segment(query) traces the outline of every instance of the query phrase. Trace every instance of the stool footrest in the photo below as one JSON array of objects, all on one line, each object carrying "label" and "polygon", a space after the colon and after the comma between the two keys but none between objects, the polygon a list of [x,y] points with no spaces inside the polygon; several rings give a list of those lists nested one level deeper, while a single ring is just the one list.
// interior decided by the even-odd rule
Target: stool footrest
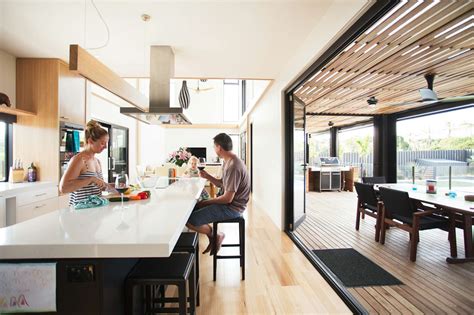
[{"label": "stool footrest", "polygon": [[218,259],[237,259],[243,257],[239,255],[234,255],[230,256],[232,255],[226,256],[221,256],[219,255],[215,257]]},{"label": "stool footrest", "polygon": [[[144,314],[164,313],[179,313],[179,308],[173,307],[175,308],[170,307],[166,307],[164,308],[155,308],[151,309]],[[188,313],[192,313],[191,312],[188,307]]]},{"label": "stool footrest", "polygon": [[222,244],[221,247],[240,247],[240,244]]}]

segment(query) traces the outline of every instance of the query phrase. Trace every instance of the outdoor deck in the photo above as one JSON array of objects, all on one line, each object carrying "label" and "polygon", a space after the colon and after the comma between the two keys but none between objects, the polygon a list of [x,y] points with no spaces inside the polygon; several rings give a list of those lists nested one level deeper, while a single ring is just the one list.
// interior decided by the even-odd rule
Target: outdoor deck
[{"label": "outdoor deck", "polygon": [[[469,263],[457,265],[448,265],[445,260],[449,253],[449,245],[447,232],[440,230],[421,231],[416,263],[409,261],[409,234],[403,230],[392,228],[388,230],[385,245],[374,242],[374,233],[375,219],[367,216],[361,223],[359,232],[355,230],[356,205],[356,194],[349,192],[328,192],[322,193],[312,192],[307,194],[307,218],[298,228],[296,233],[309,249],[342,248],[354,248],[403,282],[403,285],[350,288],[349,290],[371,314],[385,314],[389,313],[400,314],[440,313],[455,314],[474,314],[474,263]],[[458,256],[464,256],[462,237],[462,231],[457,229]]]}]

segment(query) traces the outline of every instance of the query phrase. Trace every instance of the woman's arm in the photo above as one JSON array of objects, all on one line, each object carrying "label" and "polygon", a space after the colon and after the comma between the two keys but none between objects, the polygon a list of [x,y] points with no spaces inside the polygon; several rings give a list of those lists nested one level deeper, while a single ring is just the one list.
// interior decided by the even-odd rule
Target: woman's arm
[{"label": "woman's arm", "polygon": [[82,161],[75,155],[70,161],[67,169],[60,181],[59,188],[60,192],[65,193],[69,193],[79,189],[93,183],[97,185],[101,189],[106,187],[108,185],[103,181],[98,178],[93,177],[82,179],[78,179],[81,172],[82,166]]}]

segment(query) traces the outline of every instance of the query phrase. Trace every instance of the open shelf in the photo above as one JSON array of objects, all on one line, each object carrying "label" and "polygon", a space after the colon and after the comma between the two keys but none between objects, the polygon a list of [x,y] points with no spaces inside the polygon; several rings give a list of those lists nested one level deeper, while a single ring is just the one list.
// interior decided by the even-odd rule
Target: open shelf
[{"label": "open shelf", "polygon": [[19,109],[8,107],[5,105],[1,105],[0,108],[0,113],[3,113],[16,116],[34,116],[37,114],[35,113]]}]

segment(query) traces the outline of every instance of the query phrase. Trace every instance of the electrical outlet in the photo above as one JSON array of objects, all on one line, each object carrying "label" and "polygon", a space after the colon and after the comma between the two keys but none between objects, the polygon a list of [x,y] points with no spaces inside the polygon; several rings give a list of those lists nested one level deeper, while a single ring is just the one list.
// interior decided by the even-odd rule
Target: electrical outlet
[{"label": "electrical outlet", "polygon": [[77,264],[75,265],[68,265],[66,266],[67,276],[67,281],[70,282],[90,282],[95,281],[95,270],[94,265],[88,264]]}]

